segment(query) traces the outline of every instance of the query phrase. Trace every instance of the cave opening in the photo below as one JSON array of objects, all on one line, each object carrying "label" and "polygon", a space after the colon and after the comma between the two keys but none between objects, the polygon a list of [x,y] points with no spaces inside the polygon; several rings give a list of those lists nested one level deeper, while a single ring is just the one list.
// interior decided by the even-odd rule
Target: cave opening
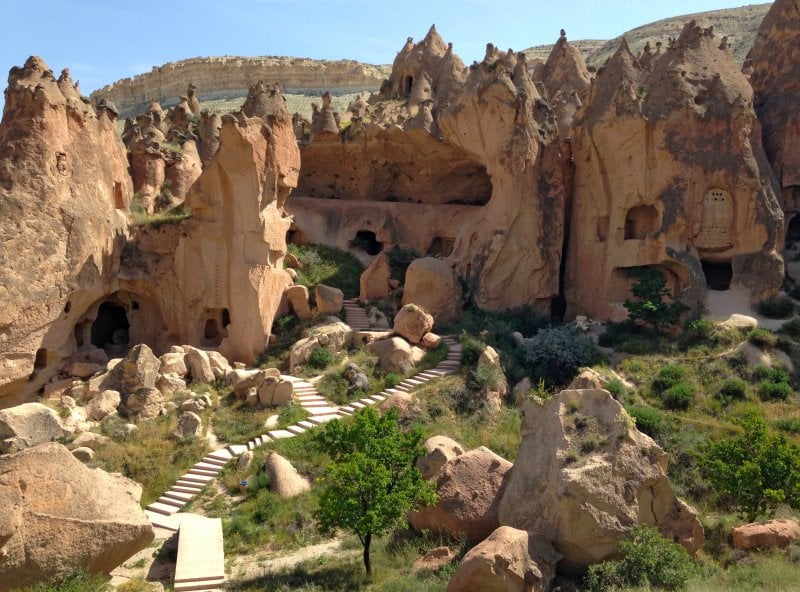
[{"label": "cave opening", "polygon": [[369,255],[378,255],[383,249],[383,243],[377,240],[377,236],[374,232],[366,230],[358,230],[355,236],[349,243],[350,247],[362,250]]},{"label": "cave opening", "polygon": [[113,302],[106,301],[101,304],[98,310],[97,316],[91,327],[90,340],[93,345],[104,350],[110,355],[119,355],[124,353],[129,344],[129,333],[130,325],[125,308]]},{"label": "cave opening", "polygon": [[647,235],[657,229],[658,213],[655,207],[648,205],[642,205],[631,208],[628,212],[626,216],[624,231],[624,240],[640,240],[645,239]]},{"label": "cave opening", "polygon": [[406,95],[410,95],[412,90],[413,84],[413,76],[408,75],[404,78],[402,94]]},{"label": "cave opening", "polygon": [[789,244],[800,240],[800,214],[795,214],[791,219],[788,226],[786,233],[786,243]]},{"label": "cave opening", "polygon": [[449,237],[435,237],[432,242],[427,252],[428,255],[436,257],[447,257],[451,255],[454,249],[455,242],[455,238]]},{"label": "cave opening", "polygon": [[729,289],[732,279],[732,264],[729,262],[719,262],[715,261],[701,260],[702,267],[708,289],[716,291],[725,291]]}]

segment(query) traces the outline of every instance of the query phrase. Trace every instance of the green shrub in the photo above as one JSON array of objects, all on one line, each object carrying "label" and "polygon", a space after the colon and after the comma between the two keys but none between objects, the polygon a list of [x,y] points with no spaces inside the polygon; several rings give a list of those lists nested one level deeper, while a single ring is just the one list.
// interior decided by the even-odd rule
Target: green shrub
[{"label": "green shrub", "polygon": [[311,352],[307,365],[317,370],[323,370],[333,363],[335,359],[335,355],[328,347],[321,347]]},{"label": "green shrub", "polygon": [[619,399],[627,393],[627,389],[622,381],[618,378],[613,378],[605,385],[605,389],[616,399]]},{"label": "green shrub", "polygon": [[479,358],[486,346],[484,342],[464,332],[461,337],[462,350],[460,360],[461,365],[469,368],[476,366]]},{"label": "green shrub", "polygon": [[687,369],[681,365],[675,364],[668,364],[660,368],[652,384],[653,391],[660,394],[684,380],[687,373]]},{"label": "green shrub", "polygon": [[625,300],[624,307],[628,310],[630,318],[635,322],[651,326],[657,331],[661,331],[666,328],[677,324],[681,315],[687,308],[684,304],[678,301],[666,302],[665,298],[673,299],[666,287],[666,280],[658,269],[651,267],[642,267],[631,272],[639,280],[632,286],[631,291],[636,300]]},{"label": "green shrub", "polygon": [[635,420],[637,429],[646,434],[654,438],[662,432],[663,426],[663,419],[662,412],[652,407],[641,405],[633,405],[626,408],[629,415]]},{"label": "green shrub", "polygon": [[592,365],[599,359],[599,353],[596,347],[588,338],[578,334],[569,327],[563,326],[540,329],[535,336],[524,341],[522,348],[529,375],[534,383],[542,379],[548,386],[564,386],[577,374],[579,367]]},{"label": "green shrub", "polygon": [[685,339],[692,343],[706,343],[714,341],[714,323],[706,319],[696,319],[689,322],[686,328],[685,335]]},{"label": "green shrub", "polygon": [[384,380],[385,388],[392,388],[401,382],[402,382],[402,378],[396,374],[392,373],[385,374]]},{"label": "green shrub", "polygon": [[[783,333],[795,339],[800,339],[800,319],[793,319],[783,324],[779,330],[779,332]],[[800,284],[796,285],[800,286]]]},{"label": "green shrub", "polygon": [[412,249],[396,246],[383,251],[389,261],[390,267],[390,274],[391,278],[398,280],[403,284],[405,281],[405,273],[410,264],[416,259],[423,256]]},{"label": "green shrub", "polygon": [[775,347],[778,340],[777,336],[769,330],[761,328],[751,329],[747,337],[747,338],[750,343],[759,347]]},{"label": "green shrub", "polygon": [[288,251],[296,256],[302,265],[297,271],[298,275],[297,283],[305,286],[312,290],[317,285],[321,283],[342,290],[345,298],[356,297],[360,292],[360,276],[363,271],[363,266],[356,257],[350,253],[334,248],[315,244],[297,245],[292,244],[288,246]]},{"label": "green shrub", "polygon": [[675,410],[687,410],[693,399],[695,394],[695,387],[689,383],[681,382],[670,387],[661,394],[661,399],[666,409]]},{"label": "green shrub", "polygon": [[746,396],[747,384],[744,380],[737,378],[729,378],[724,381],[718,392],[719,397],[726,401],[735,400],[744,400]]},{"label": "green shrub", "polygon": [[787,318],[795,312],[795,306],[791,299],[784,296],[778,296],[764,299],[758,302],[757,307],[758,312],[765,317],[772,319],[782,319]]},{"label": "green shrub", "polygon": [[494,366],[486,365],[476,367],[476,368],[470,372],[468,384],[469,388],[476,392],[485,394],[491,391],[496,391],[499,387],[501,383],[501,378],[500,373]]},{"label": "green shrub", "polygon": [[785,382],[775,382],[766,380],[759,383],[757,389],[759,397],[764,401],[777,400],[785,400],[792,394],[792,389],[790,385]]},{"label": "green shrub", "polygon": [[789,377],[787,372],[780,368],[773,368],[762,364],[760,364],[753,368],[751,376],[754,381],[766,381],[778,383],[783,382],[789,383]]},{"label": "green shrub", "polygon": [[630,537],[619,545],[624,558],[614,561],[607,561],[591,566],[586,579],[586,589],[591,592],[603,592],[627,587],[648,586],[658,589],[671,590],[683,589],[696,570],[695,564],[685,549],[679,544],[664,538],[655,528],[644,526],[635,526],[631,531]]},{"label": "green shrub", "polygon": [[773,421],[773,426],[781,430],[796,433],[800,433],[800,417],[792,417],[788,418],[781,418]]},{"label": "green shrub", "polygon": [[81,570],[77,570],[62,580],[52,583],[42,582],[24,589],[20,592],[108,592],[114,589],[102,574],[91,575]]},{"label": "green shrub", "polygon": [[310,415],[308,411],[299,404],[290,403],[282,408],[279,414],[279,418],[278,427],[282,429],[288,426],[293,425],[305,419]]}]

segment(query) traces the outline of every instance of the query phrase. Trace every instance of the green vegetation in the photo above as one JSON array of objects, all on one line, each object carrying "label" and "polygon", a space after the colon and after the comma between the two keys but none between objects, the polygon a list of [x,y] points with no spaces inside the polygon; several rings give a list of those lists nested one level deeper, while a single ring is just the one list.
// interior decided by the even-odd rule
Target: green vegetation
[{"label": "green vegetation", "polygon": [[83,571],[78,570],[60,581],[49,583],[40,583],[26,588],[21,592],[110,592],[112,588],[106,577],[102,575],[91,575]]},{"label": "green vegetation", "polygon": [[757,307],[758,312],[765,317],[772,319],[782,319],[790,317],[795,312],[795,308],[794,304],[790,298],[783,296],[776,296],[764,299],[758,302]]},{"label": "green vegetation", "polygon": [[188,204],[183,203],[168,210],[150,214],[145,211],[138,193],[135,193],[130,204],[131,213],[134,223],[138,226],[144,226],[157,227],[166,224],[175,224],[192,216],[192,212]]},{"label": "green vegetation", "polygon": [[356,413],[351,420],[331,422],[314,436],[315,443],[332,457],[332,462],[327,468],[323,481],[325,488],[320,497],[320,506],[316,514],[322,534],[332,534],[339,528],[355,532],[363,546],[363,557],[367,578],[372,576],[370,548],[373,537],[381,536],[399,524],[408,511],[420,505],[430,505],[436,501],[434,484],[424,480],[414,463],[425,452],[421,446],[422,432],[418,430],[402,432],[397,424],[398,414],[394,407],[382,415],[370,408],[366,408]]},{"label": "green vegetation", "polygon": [[265,409],[255,409],[248,406],[243,399],[238,401],[232,389],[227,388],[220,391],[219,404],[214,413],[213,420],[213,430],[218,439],[224,442],[234,444],[241,444],[264,433],[266,420],[275,413],[275,410]]},{"label": "green vegetation", "polygon": [[549,386],[565,386],[577,374],[579,367],[591,365],[599,360],[599,353],[593,343],[586,337],[578,335],[576,331],[568,327],[541,328],[534,337],[525,341],[522,347],[529,375],[534,382],[542,380]]},{"label": "green vegetation", "polygon": [[676,301],[666,302],[667,297],[671,299],[664,276],[657,269],[650,267],[636,269],[633,273],[639,280],[632,286],[631,291],[636,300],[626,300],[624,304],[629,313],[631,320],[647,325],[660,332],[666,328],[678,324],[681,314],[688,309],[683,303]]},{"label": "green vegetation", "polygon": [[778,337],[768,329],[757,328],[750,331],[747,336],[749,342],[759,347],[766,348],[770,348],[776,346],[778,342]]},{"label": "green vegetation", "polygon": [[621,543],[620,548],[623,558],[619,560],[607,561],[591,566],[586,581],[586,587],[589,592],[602,592],[636,586],[646,586],[662,590],[679,590],[684,588],[690,578],[697,570],[694,562],[682,546],[662,537],[660,533],[654,528],[643,526],[636,526],[632,530],[629,538]]},{"label": "green vegetation", "polygon": [[301,245],[290,244],[287,251],[293,254],[302,263],[298,271],[297,283],[308,287],[312,293],[318,283],[337,288],[343,291],[345,298],[350,298],[358,296],[360,288],[360,276],[363,271],[363,267],[356,257],[345,251],[322,245],[315,245],[311,244]]},{"label": "green vegetation", "polygon": [[[311,369],[318,371],[323,370],[329,366],[335,361],[336,357],[333,351],[326,347],[320,347],[312,352],[309,357],[307,364]],[[313,373],[317,375],[317,372]]]}]

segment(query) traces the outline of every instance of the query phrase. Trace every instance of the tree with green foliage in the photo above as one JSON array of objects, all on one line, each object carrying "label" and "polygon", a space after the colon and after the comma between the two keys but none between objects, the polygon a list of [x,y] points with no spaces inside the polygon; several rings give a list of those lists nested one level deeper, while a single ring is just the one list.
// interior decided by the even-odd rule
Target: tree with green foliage
[{"label": "tree with green foliage", "polygon": [[800,508],[800,446],[787,441],[785,435],[772,431],[762,415],[753,411],[737,422],[743,430],[738,436],[708,443],[701,456],[701,466],[720,497],[751,521],[761,514],[773,515],[777,505],[785,503],[794,508]]},{"label": "tree with green foliage", "polygon": [[423,479],[415,464],[416,458],[425,452],[421,444],[422,432],[418,430],[402,431],[398,425],[398,411],[393,408],[381,416],[369,407],[356,412],[352,419],[330,422],[313,437],[316,445],[332,457],[323,479],[325,485],[316,514],[319,531],[330,535],[338,529],[347,529],[356,533],[363,546],[363,560],[367,576],[371,579],[370,545],[374,537],[384,534],[401,522],[409,511],[419,506],[432,504],[436,502],[435,485]]},{"label": "tree with green foliage", "polygon": [[630,318],[634,321],[649,325],[659,332],[678,323],[681,314],[688,309],[683,303],[674,300],[670,303],[664,299],[673,300],[666,286],[666,281],[661,272],[652,267],[643,267],[634,272],[638,280],[631,288],[632,293],[636,300],[625,300],[624,307],[628,310]]}]

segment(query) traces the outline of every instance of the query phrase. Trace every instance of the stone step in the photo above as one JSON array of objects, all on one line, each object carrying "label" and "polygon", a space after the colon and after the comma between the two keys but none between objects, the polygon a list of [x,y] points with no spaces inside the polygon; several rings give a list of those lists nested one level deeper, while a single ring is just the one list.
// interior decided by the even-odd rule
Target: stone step
[{"label": "stone step", "polygon": [[195,493],[189,493],[176,490],[174,488],[164,493],[162,497],[174,499],[180,501],[187,502],[195,497]]},{"label": "stone step", "polygon": [[307,408],[326,406],[328,406],[329,402],[323,398],[318,399],[320,400],[303,401],[299,401],[299,403],[302,407]]},{"label": "stone step", "polygon": [[162,496],[157,499],[157,503],[173,506],[177,509],[182,508],[187,503],[185,501],[179,500],[162,495]]},{"label": "stone step", "polygon": [[145,514],[152,525],[161,528],[175,532],[179,530],[180,521],[182,514],[167,515],[154,512],[149,510],[144,510]]},{"label": "stone step", "polygon": [[307,430],[314,427],[314,424],[309,421],[305,420],[301,420],[297,425]]},{"label": "stone step", "polygon": [[339,407],[338,411],[343,411],[347,412],[351,414],[355,412],[355,408],[349,405],[344,405],[346,406]]},{"label": "stone step", "polygon": [[188,472],[193,475],[199,475],[203,476],[216,477],[219,471],[214,471],[203,469],[199,469],[192,467]]},{"label": "stone step", "polygon": [[210,465],[219,467],[221,469],[226,465],[229,460],[223,460],[212,457],[208,456],[203,458],[201,462],[205,463]]},{"label": "stone step", "polygon": [[394,387],[394,390],[397,391],[405,392],[409,392],[414,389],[409,386],[402,383],[400,383]]},{"label": "stone step", "polygon": [[373,405],[377,403],[377,401],[371,398],[371,397],[369,398],[363,398],[359,400],[359,402],[369,406]]},{"label": "stone step", "polygon": [[213,476],[202,475],[189,472],[183,475],[178,481],[183,481],[194,482],[199,484],[204,485],[214,480]]},{"label": "stone step", "polygon": [[268,434],[263,434],[261,435],[262,441],[265,444],[271,441],[272,440],[269,436]]},{"label": "stone step", "polygon": [[[338,409],[333,407],[327,406],[320,406],[318,407],[310,407],[305,409],[313,416],[322,415],[335,414]],[[311,420],[311,418],[308,419]]]},{"label": "stone step", "polygon": [[304,429],[298,425],[287,426],[286,430],[296,435],[299,435],[305,432],[305,429]]},{"label": "stone step", "polygon": [[286,430],[273,430],[267,433],[271,438],[276,440],[281,439],[292,438],[295,434]]},{"label": "stone step", "polygon": [[223,585],[225,577],[223,540],[221,519],[206,518],[202,516],[188,514],[181,522],[178,538],[178,552],[175,569],[174,584],[174,590],[205,590]]},{"label": "stone step", "polygon": [[157,501],[152,503],[148,505],[146,509],[159,514],[167,515],[171,515],[176,513],[180,509],[172,505],[165,504]]},{"label": "stone step", "polygon": [[366,407],[366,405],[358,401],[354,402],[351,402],[349,405],[354,408],[358,410],[358,409],[362,409]]},{"label": "stone step", "polygon": [[222,449],[209,453],[205,458],[213,459],[219,461],[227,463],[234,456],[226,449]]},{"label": "stone step", "polygon": [[427,381],[428,380],[417,378],[409,378],[404,381],[405,383],[415,387],[424,385]]},{"label": "stone step", "polygon": [[175,584],[173,588],[174,592],[223,592],[223,589],[218,586],[224,585],[224,578],[221,579],[205,580],[197,582],[187,582]]},{"label": "stone step", "polygon": [[197,487],[193,487],[187,484],[179,484],[178,482],[172,487],[171,491],[185,493],[194,496],[202,490],[202,486],[199,486],[199,484],[192,484]]},{"label": "stone step", "polygon": [[255,449],[255,442],[253,441],[249,441],[246,446],[248,451],[251,451]]},{"label": "stone step", "polygon": [[221,470],[222,466],[215,464],[208,463],[201,461],[197,463],[192,467],[194,468],[211,471],[217,473]]},{"label": "stone step", "polygon": [[232,455],[237,457],[244,453],[247,449],[247,447],[243,445],[228,445],[228,450]]},{"label": "stone step", "polygon": [[349,410],[345,410],[341,408],[338,410],[338,414],[342,416],[346,416],[348,417],[353,415],[355,411]]},{"label": "stone step", "polygon": [[377,402],[381,402],[387,399],[386,395],[380,394],[376,394],[369,397],[372,399]]},{"label": "stone step", "polygon": [[333,420],[340,419],[341,416],[335,413],[331,413],[333,414],[320,415],[309,418],[309,421],[317,425],[322,425],[320,424],[326,423]]}]

